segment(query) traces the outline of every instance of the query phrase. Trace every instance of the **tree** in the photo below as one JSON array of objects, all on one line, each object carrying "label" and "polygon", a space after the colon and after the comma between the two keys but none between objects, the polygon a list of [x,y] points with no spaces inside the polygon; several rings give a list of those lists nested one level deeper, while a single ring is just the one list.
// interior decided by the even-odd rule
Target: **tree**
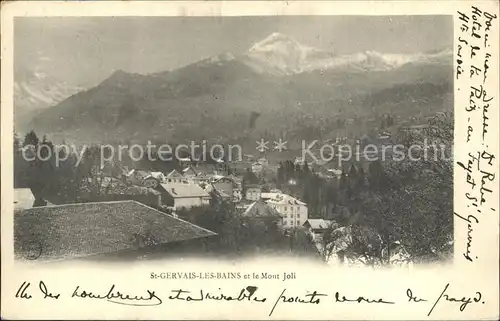
[{"label": "tree", "polygon": [[345,170],[344,168],[342,171],[339,186],[340,184],[340,189],[343,191],[347,191],[349,187],[348,175]]},{"label": "tree", "polygon": [[384,119],[381,120],[380,129],[385,129],[387,124],[386,125],[386,120]]},{"label": "tree", "polygon": [[46,135],[44,135],[41,143],[38,144],[39,148],[39,159],[44,162],[48,163],[46,164],[51,164],[51,160],[54,155],[55,148],[52,142],[48,140]]},{"label": "tree", "polygon": [[305,173],[306,177],[310,172],[309,166],[306,160],[304,160],[304,165],[302,171]]},{"label": "tree", "polygon": [[307,232],[307,230],[301,227],[290,229],[289,234],[290,251],[296,254],[301,255],[313,253],[318,252],[314,245],[311,234]]},{"label": "tree", "polygon": [[242,245],[241,242],[242,232],[241,230],[243,225],[238,215],[236,215],[234,205],[226,203],[217,203],[212,206],[195,207],[188,210],[184,209],[177,212],[179,216],[195,224],[210,230],[218,234],[217,243],[217,250],[232,252],[236,252],[240,251]]},{"label": "tree", "polygon": [[250,168],[247,168],[246,172],[243,177],[242,182],[243,180],[243,184],[258,184],[259,182],[259,178],[252,172]]},{"label": "tree", "polygon": [[17,152],[21,146],[21,144],[18,136],[16,132],[14,132],[13,137],[13,148],[14,152]]},{"label": "tree", "polygon": [[364,170],[362,166],[361,165],[357,174],[356,188],[357,190],[361,190],[364,188],[365,184],[365,182],[366,178]]},{"label": "tree", "polygon": [[387,127],[391,127],[394,123],[394,121],[391,115],[387,114],[389,115],[386,115],[386,122],[385,122]]},{"label": "tree", "polygon": [[[412,135],[409,144],[423,144],[425,139],[442,144],[440,152],[448,157],[432,158],[432,149],[426,151],[430,156],[425,158],[421,149],[420,161],[415,161],[409,158],[401,160],[387,160],[383,165],[379,162],[370,163],[369,172],[369,186],[356,195],[343,201],[351,214],[349,219],[339,222],[342,226],[343,230],[330,230],[324,237],[325,246],[327,250],[333,246],[339,257],[359,257],[366,264],[391,264],[393,255],[400,251],[406,252],[409,262],[428,262],[451,257],[453,245],[453,164],[451,160],[451,149],[453,142],[453,114],[442,113],[430,120],[431,130]],[[408,136],[396,137],[396,141],[408,140]]]},{"label": "tree", "polygon": [[280,162],[278,166],[276,179],[277,185],[277,187],[280,188],[282,184],[286,183],[285,170],[283,162]]},{"label": "tree", "polygon": [[379,160],[370,163],[369,168],[369,173],[368,180],[372,189],[376,189],[380,190],[388,187],[389,181],[382,164]]},{"label": "tree", "polygon": [[35,155],[35,151],[31,150],[25,151],[27,155],[23,155],[23,151],[20,150],[21,144],[18,137],[16,133],[14,133],[13,150],[14,157],[13,158],[14,180],[14,188],[26,188],[30,186],[30,177],[33,171],[31,162],[27,162],[27,158],[31,158]]},{"label": "tree", "polygon": [[39,139],[36,134],[32,129],[31,131],[26,134],[23,143],[23,147],[31,145],[37,147],[39,143]]}]

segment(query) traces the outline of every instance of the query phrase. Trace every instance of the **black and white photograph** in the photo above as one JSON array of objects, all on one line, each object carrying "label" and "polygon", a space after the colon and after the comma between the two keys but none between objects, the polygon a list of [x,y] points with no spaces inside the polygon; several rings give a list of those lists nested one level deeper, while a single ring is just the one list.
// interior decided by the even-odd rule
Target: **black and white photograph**
[{"label": "black and white photograph", "polygon": [[174,260],[188,258],[214,258],[231,262],[250,257],[299,257],[323,265],[383,267],[443,263],[453,260],[453,176],[454,104],[453,15],[407,15],[337,16],[57,17],[15,17],[14,22],[14,249],[16,260],[33,263],[84,260],[96,263]]},{"label": "black and white photograph", "polygon": [[499,320],[499,162],[500,144],[499,73],[500,4],[495,0],[404,1],[23,1],[1,2],[1,214],[1,317],[6,319],[263,320]]}]

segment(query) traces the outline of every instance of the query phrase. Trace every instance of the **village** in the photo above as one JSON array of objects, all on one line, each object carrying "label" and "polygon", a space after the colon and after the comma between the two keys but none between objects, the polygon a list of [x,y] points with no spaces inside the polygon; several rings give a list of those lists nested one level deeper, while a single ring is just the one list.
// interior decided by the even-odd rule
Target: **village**
[{"label": "village", "polygon": [[[206,256],[232,259],[253,255],[305,256],[329,264],[380,264],[375,262],[409,263],[411,256],[398,236],[384,240],[382,234],[374,228],[380,221],[399,220],[400,212],[387,219],[387,210],[374,208],[378,199],[389,194],[394,180],[384,168],[392,163],[384,158],[392,154],[383,147],[408,138],[436,136],[436,127],[428,124],[408,126],[396,123],[391,129],[383,128],[376,135],[342,136],[325,140],[310,150],[313,155],[322,155],[317,159],[297,156],[301,151],[295,150],[278,158],[276,153],[244,154],[241,160],[227,161],[222,158],[202,160],[196,155],[187,154],[167,162],[143,160],[139,161],[103,159],[99,146],[93,146],[86,151],[81,162],[75,162],[75,157],[59,157],[66,161],[55,166],[54,157],[42,157],[36,150],[46,146],[54,155],[61,152],[44,136],[41,141],[33,131],[25,135],[23,143],[15,137],[15,189],[14,193],[15,253],[20,260],[55,261],[72,259],[99,260],[133,260],[194,257]],[[320,146],[331,146],[334,157],[325,160]],[[362,149],[369,144],[376,147],[376,151]],[[350,151],[350,159],[343,161],[344,153]],[[396,198],[387,200],[390,204],[402,201]],[[445,238],[447,248],[453,244]],[[391,162],[398,167],[407,165]],[[417,183],[424,178],[415,177]]]},{"label": "village", "polygon": [[[309,218],[308,205],[303,201],[278,189],[268,182],[274,181],[277,174],[277,166],[271,167],[266,157],[262,157],[248,164],[247,168],[240,173],[229,170],[225,164],[217,163],[215,165],[195,163],[188,157],[179,159],[182,170],[174,169],[167,173],[142,169],[130,169],[112,162],[98,168],[94,167],[91,177],[87,178],[89,185],[100,189],[97,193],[89,188],[87,193],[81,191],[78,203],[54,204],[42,197],[36,197],[31,188],[15,188],[14,210],[18,213],[39,213],[45,217],[54,219],[63,212],[72,212],[76,205],[81,206],[83,211],[88,211],[87,207],[104,208],[111,210],[124,207],[139,207],[141,211],[154,212],[159,216],[169,216],[170,221],[187,222],[191,212],[201,208],[209,208],[223,204],[228,206],[235,213],[245,219],[263,223],[266,228],[271,226],[287,236],[292,229],[304,229],[313,240],[314,235],[327,227],[332,221],[321,219]],[[90,249],[91,255],[102,254],[100,249]],[[190,238],[198,238],[197,234],[183,236],[183,241]],[[294,164],[298,168],[305,163],[297,159]],[[208,231],[203,237],[215,236],[216,232]],[[205,230],[192,224],[190,230]],[[291,179],[288,183],[293,185],[297,183]],[[68,226],[77,226],[72,223]]]},{"label": "village", "polygon": [[[369,173],[373,172],[373,162],[347,162],[341,166],[334,166],[335,162],[313,161],[309,163],[301,157],[270,163],[269,157],[246,154],[241,161],[228,163],[223,161],[201,162],[188,155],[177,160],[175,168],[167,172],[144,168],[132,168],[120,162],[111,160],[101,163],[90,157],[82,166],[87,169],[87,175],[78,176],[74,193],[69,192],[72,188],[66,177],[76,174],[74,170],[67,174],[62,174],[55,187],[35,186],[15,189],[14,198],[17,249],[21,258],[45,259],[49,261],[73,258],[97,259],[160,258],[172,255],[212,255],[215,247],[223,252],[266,252],[314,256],[318,260],[329,260],[331,255],[347,246],[345,241],[337,242],[335,251],[327,246],[322,235],[340,229],[339,221],[345,220],[336,195],[348,185],[363,188],[369,184]],[[50,166],[42,162],[28,170],[38,181]],[[337,138],[331,144],[338,153],[348,142],[346,138]],[[17,152],[26,156],[32,144],[16,144]],[[81,234],[77,239],[95,239],[79,242],[65,240],[64,236],[74,239],[76,234]],[[35,239],[52,239],[51,244],[42,245]],[[126,234],[115,222],[121,222],[128,227]],[[384,132],[379,135],[384,139],[390,138],[390,133]],[[42,142],[35,140],[38,145],[47,144],[45,137]],[[231,243],[224,251],[221,243]],[[51,236],[57,234],[57,243]],[[47,192],[51,188],[58,193]],[[58,176],[49,171],[51,177]],[[359,144],[360,140],[351,142]]]}]

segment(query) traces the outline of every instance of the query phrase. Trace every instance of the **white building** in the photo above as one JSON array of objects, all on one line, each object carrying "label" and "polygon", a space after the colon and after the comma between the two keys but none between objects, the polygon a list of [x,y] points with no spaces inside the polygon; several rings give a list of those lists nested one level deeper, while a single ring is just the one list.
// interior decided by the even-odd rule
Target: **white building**
[{"label": "white building", "polygon": [[158,187],[158,185],[162,182],[153,176],[151,175],[149,175],[145,177],[142,182],[142,185],[149,188],[154,188]]},{"label": "white building", "polygon": [[162,188],[166,191],[167,195],[166,200],[167,205],[173,207],[174,210],[178,210],[182,208],[187,209],[194,207],[202,206],[210,204],[211,197],[208,192],[203,189],[199,185],[191,183],[180,183],[174,184],[161,184]]},{"label": "white building", "polygon": [[151,172],[151,174],[149,174],[160,182],[163,183],[167,182],[166,181],[166,176],[161,172]]},{"label": "white building", "polygon": [[276,199],[279,195],[283,194],[280,192],[262,192],[261,194],[261,198],[266,201],[270,199]]},{"label": "white building", "polygon": [[165,183],[181,183],[185,181],[183,175],[174,169],[170,173],[166,175],[165,179]]},{"label": "white building", "polygon": [[265,168],[269,166],[269,162],[267,158],[265,157],[263,157],[259,159],[258,160],[257,162],[259,163]]},{"label": "white building", "polygon": [[[283,217],[283,227],[288,228],[301,227],[308,219],[308,211],[307,204],[289,195],[280,193],[266,200],[267,205],[268,204],[278,211]],[[272,192],[267,194],[273,194]]]},{"label": "white building", "polygon": [[258,185],[251,184],[244,187],[244,196],[246,200],[252,201],[256,201],[260,199],[261,198],[262,188]]},{"label": "white building", "polygon": [[257,173],[257,174],[262,172],[264,168],[262,164],[260,162],[256,162],[252,164],[251,167],[253,173]]},{"label": "white building", "polygon": [[242,189],[240,188],[237,188],[233,189],[233,201],[236,202],[237,202],[241,201],[243,197],[242,193]]},{"label": "white building", "polygon": [[339,225],[335,223],[335,222],[331,220],[321,219],[308,219],[303,225],[303,227],[307,228],[311,234],[313,238],[313,240],[318,241],[322,239],[324,233],[326,233],[330,227],[335,228]]},{"label": "white building", "polygon": [[15,188],[14,191],[14,210],[22,210],[30,208],[32,208],[34,204],[35,200],[35,198],[30,188]]},{"label": "white building", "polygon": [[191,182],[193,182],[195,177],[199,174],[197,172],[192,166],[188,166],[182,170],[182,174],[184,178]]}]

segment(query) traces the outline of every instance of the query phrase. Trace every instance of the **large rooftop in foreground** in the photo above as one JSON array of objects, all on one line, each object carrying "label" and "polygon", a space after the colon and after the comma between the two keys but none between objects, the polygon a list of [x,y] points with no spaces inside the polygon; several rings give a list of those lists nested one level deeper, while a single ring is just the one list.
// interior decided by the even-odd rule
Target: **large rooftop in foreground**
[{"label": "large rooftop in foreground", "polygon": [[163,244],[186,241],[216,235],[216,233],[180,219],[174,217],[135,201],[117,201],[115,202],[83,203],[41,207],[37,207],[24,210],[14,215],[14,247],[16,258],[23,259],[34,257],[42,261],[47,261],[86,257],[120,251],[136,249],[145,246],[138,243],[138,238],[148,239],[149,244]]}]

